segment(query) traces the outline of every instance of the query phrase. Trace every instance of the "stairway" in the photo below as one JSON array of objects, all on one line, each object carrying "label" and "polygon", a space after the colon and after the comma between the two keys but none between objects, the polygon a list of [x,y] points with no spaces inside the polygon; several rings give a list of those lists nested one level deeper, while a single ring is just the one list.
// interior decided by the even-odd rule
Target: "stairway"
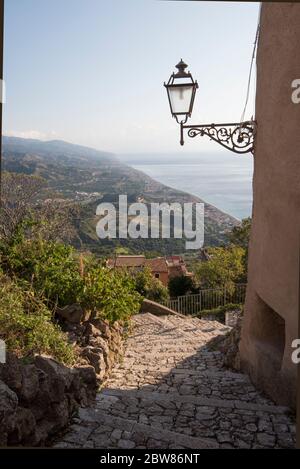
[{"label": "stairway", "polygon": [[97,397],[95,407],[80,410],[78,417],[61,440],[54,445],[60,448],[111,448],[128,449],[135,448],[160,449],[250,448],[293,448],[295,444],[295,427],[293,417],[287,408],[274,405],[271,401],[254,388],[247,375],[234,372],[224,368],[222,354],[207,347],[212,340],[227,333],[229,328],[216,321],[208,321],[177,315],[158,317],[148,313],[133,317],[133,328],[127,340],[124,359],[116,366],[107,382]]}]

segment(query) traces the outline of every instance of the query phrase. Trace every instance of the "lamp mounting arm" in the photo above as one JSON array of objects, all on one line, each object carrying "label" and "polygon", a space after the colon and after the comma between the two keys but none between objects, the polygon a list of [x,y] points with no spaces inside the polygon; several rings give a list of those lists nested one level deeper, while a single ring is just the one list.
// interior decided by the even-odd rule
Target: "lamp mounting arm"
[{"label": "lamp mounting arm", "polygon": [[184,146],[184,131],[187,130],[187,135],[192,138],[199,136],[206,136],[217,143],[235,153],[242,154],[250,152],[254,153],[254,147],[257,124],[254,120],[237,123],[213,124],[187,125],[182,121],[180,125],[180,131],[181,135],[180,144]]}]

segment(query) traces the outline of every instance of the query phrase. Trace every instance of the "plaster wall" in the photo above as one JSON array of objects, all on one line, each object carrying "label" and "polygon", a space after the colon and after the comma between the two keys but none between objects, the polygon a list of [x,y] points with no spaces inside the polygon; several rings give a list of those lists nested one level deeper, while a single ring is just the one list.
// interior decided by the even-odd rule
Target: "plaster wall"
[{"label": "plaster wall", "polygon": [[299,246],[300,232],[299,228],[300,202],[300,104],[293,104],[291,97],[293,90],[291,86],[293,80],[300,78],[300,3],[263,3],[261,14],[261,28],[257,56],[257,83],[256,106],[257,133],[254,163],[253,196],[253,218],[249,254],[249,272],[244,321],[240,349],[243,368],[247,369],[255,382],[280,404],[295,405],[296,393],[296,368],[291,359],[292,349],[291,344],[298,334],[299,296]]}]

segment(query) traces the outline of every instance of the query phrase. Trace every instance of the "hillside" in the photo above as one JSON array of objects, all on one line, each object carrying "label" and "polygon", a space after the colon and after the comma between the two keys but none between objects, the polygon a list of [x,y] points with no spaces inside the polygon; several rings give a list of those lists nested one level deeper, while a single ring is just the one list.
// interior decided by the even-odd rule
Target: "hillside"
[{"label": "hillside", "polygon": [[[150,239],[102,241],[97,238],[95,230],[97,219],[95,213],[97,205],[101,202],[117,202],[119,194],[127,194],[129,203],[135,202],[142,199],[145,203],[158,202],[204,202],[198,198],[189,194],[173,189],[155,181],[145,174],[122,163],[112,154],[61,141],[51,141],[47,142],[9,137],[3,137],[3,169],[7,171],[39,175],[47,181],[47,188],[43,194],[43,198],[64,198],[78,202],[82,208],[78,231],[81,247],[102,254],[111,250],[116,246],[122,246],[130,248],[133,252],[150,251],[157,251],[163,254],[184,251],[184,241],[179,239],[161,240]],[[205,245],[218,245],[226,240],[225,233],[238,223],[236,219],[205,202]]]}]

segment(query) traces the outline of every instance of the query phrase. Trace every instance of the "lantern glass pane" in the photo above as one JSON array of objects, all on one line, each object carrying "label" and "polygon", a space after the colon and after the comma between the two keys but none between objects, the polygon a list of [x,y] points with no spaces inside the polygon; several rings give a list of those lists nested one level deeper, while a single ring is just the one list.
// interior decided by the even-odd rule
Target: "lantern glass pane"
[{"label": "lantern glass pane", "polygon": [[181,86],[170,86],[168,90],[169,94],[170,103],[173,114],[189,114],[193,95],[193,85],[188,84]]}]

